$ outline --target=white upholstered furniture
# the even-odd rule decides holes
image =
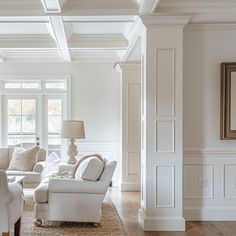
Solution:
[[[9,183],[8,185],[7,177],[5,171],[1,170],[0,171],[0,235],[5,235],[5,236],[9,235],[10,229],[14,226],[15,226],[15,230],[14,235],[16,236],[20,235],[20,222],[21,216],[23,212],[23,198],[22,187],[17,183]]]
[[[101,175],[97,181],[70,179],[53,178],[47,181],[43,181],[36,189],[34,194],[35,206],[35,216],[36,222],[39,226],[42,222],[41,219],[56,221],[88,222],[99,223],[101,218],[101,206],[108,188],[115,169],[117,162],[115,161],[105,161],[104,170],[103,168]],[[66,166],[65,170],[69,170],[69,166]],[[62,165],[59,171],[63,171]]]
[[[6,170],[6,171],[7,175],[20,176],[25,176],[24,183],[24,187],[29,188],[34,188],[38,186],[41,181],[42,177],[43,171],[46,165],[46,152],[44,149],[40,149],[37,155],[37,162],[34,167],[32,171],[23,171],[7,170],[9,166],[14,148],[0,148],[0,169]]]

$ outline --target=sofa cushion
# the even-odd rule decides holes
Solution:
[[[48,202],[48,185],[49,187],[48,181],[44,181],[35,189],[34,194],[34,202],[40,203],[44,203]]]
[[[37,160],[37,154],[39,150],[39,148],[37,145],[26,150],[21,148],[15,148],[13,153],[12,155],[12,159],[9,166],[8,170],[29,171],[32,171],[35,164],[36,164]]]
[[[7,175],[14,176],[25,176],[24,181],[24,183],[40,183],[41,181],[41,174],[37,172],[27,171],[28,172],[18,171],[12,170],[8,170],[6,171]]]
[[[6,170],[8,168],[9,164],[10,160],[9,162],[9,153],[10,149],[8,148],[0,148],[0,169],[2,169]]]
[[[75,173],[75,179],[80,180],[80,179],[92,181],[97,181],[100,177],[103,171],[104,166],[104,162],[100,159],[98,157],[94,156],[95,157],[90,157],[86,159],[83,160],[80,164]]]

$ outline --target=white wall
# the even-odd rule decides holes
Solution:
[[[119,109],[120,89],[119,91],[120,81],[118,72],[113,68],[113,64],[98,64],[92,63],[88,64],[82,63],[60,64],[42,64],[32,63],[28,64],[22,63],[15,64],[11,63],[2,63],[0,66],[0,75],[71,75],[72,99],[72,119],[81,119],[85,121],[86,140],[80,141],[79,150],[83,152],[98,151],[114,158],[118,158],[119,126],[120,120]]]
[[[236,220],[236,145],[236,141],[224,140],[220,140],[220,62],[236,62],[236,49],[235,45],[236,39],[236,30],[227,29],[227,26],[220,27],[216,26],[212,27],[208,25],[204,26],[199,25],[194,27],[187,27],[184,36],[184,151],[184,196],[185,216],[187,220],[195,220],[200,219],[204,220],[223,219],[228,220],[232,219]]]

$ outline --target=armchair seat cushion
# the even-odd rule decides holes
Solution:
[[[16,176],[25,176],[24,181],[24,182],[31,183],[40,183],[41,181],[41,174],[37,172],[27,171],[18,171],[12,170],[8,170],[6,171],[7,175]]]

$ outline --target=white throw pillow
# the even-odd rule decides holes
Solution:
[[[26,150],[22,148],[15,148],[13,152],[12,157],[8,170],[28,171],[32,171],[35,164],[36,164],[37,160],[37,154],[39,150],[39,148],[37,145]]]
[[[75,179],[80,180],[80,179],[93,181],[97,181],[100,177],[103,171],[104,166],[104,162],[99,159],[100,158],[95,157],[91,157],[89,158],[82,161],[82,162],[77,169],[75,173]]]

